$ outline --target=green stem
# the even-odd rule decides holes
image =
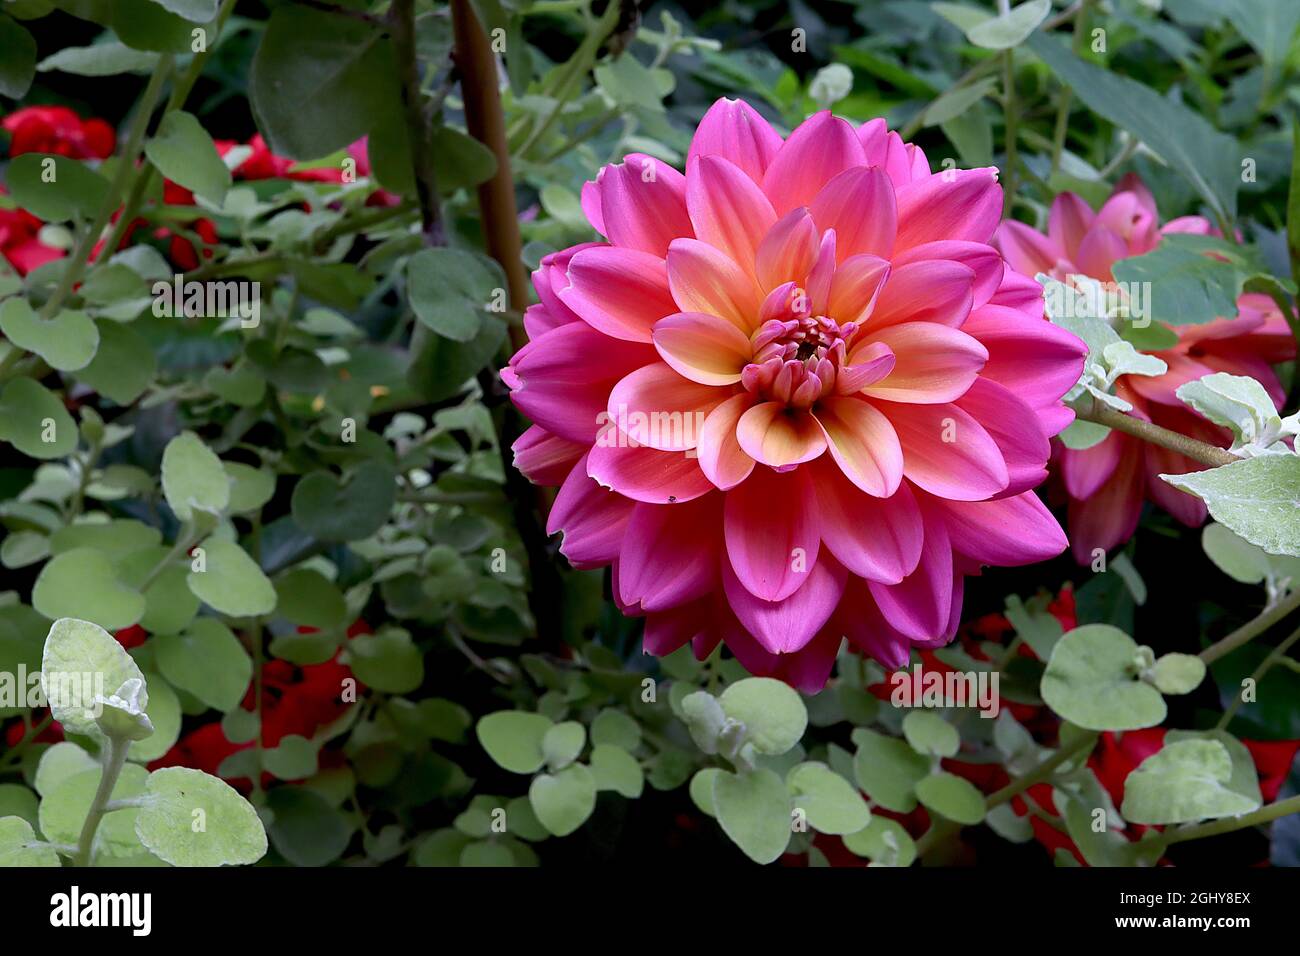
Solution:
[[[1053,139],[1049,179],[1058,172],[1068,128],[1068,121],[1074,92],[1070,86],[1062,85]],[[1087,8],[1090,0],[1081,1],[1073,26],[1072,47],[1076,56],[1081,55],[1086,31]]]
[[[1300,812],[1300,794],[1265,806],[1251,813],[1240,816],[1211,821],[1166,833],[1163,843],[1167,845],[1175,844],[1236,831],[1265,824],[1289,814]]]
[[[1209,665],[1247,643],[1266,631],[1274,624],[1286,617],[1300,606],[1300,587],[1289,595],[1222,639],[1201,651],[1199,655],[1203,662]]]
[[[1189,437],[1144,420],[1123,413],[1092,397],[1091,405],[1081,401],[1081,407],[1076,407],[1076,418],[1105,426],[1183,455],[1206,466],[1217,467],[1241,460],[1225,450]]]
[[[1300,629],[1297,629],[1267,655],[1250,676],[1251,683],[1257,687],[1271,667],[1284,658],[1289,650],[1300,638]],[[1241,694],[1237,693],[1225,711],[1216,725],[1216,729],[1222,730],[1226,728],[1244,702]]]
[[[134,178],[139,174],[137,163],[149,121],[166,79],[172,71],[174,57],[170,54],[161,55],[137,106],[137,112],[129,131],[125,148],[118,159],[118,164],[106,199],[89,226],[79,239],[55,290],[41,311],[41,318],[48,320],[56,314],[68,295],[85,273],[89,256],[95,243],[101,236],[112,214],[118,197],[130,191]]]
[[[1071,745],[1058,750],[1054,755],[1023,776],[1014,780],[988,797],[986,806],[990,809],[1008,801],[1038,783],[1045,781],[1061,766],[1080,754],[1088,752],[1095,746],[1097,738],[1095,734],[1087,734]]]
[[[107,806],[112,792],[124,766],[129,748],[129,741],[110,736],[106,743],[102,758],[102,775],[81,832],[76,852],[73,858],[73,866],[90,866],[94,840],[100,821],[108,811]]]

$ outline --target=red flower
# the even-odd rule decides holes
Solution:
[[[39,219],[23,209],[6,210],[0,209],[0,253],[20,275],[24,276],[31,271],[64,255],[64,250],[46,245],[39,240],[39,232],[44,223]],[[4,189],[0,186],[0,194],[5,193]]]
[[[115,146],[115,134],[113,128],[103,120],[95,118],[83,120],[70,108],[59,106],[33,106],[18,110],[5,117],[1,125],[11,134],[10,155],[15,156],[31,152],[48,153],[78,159],[104,159],[111,155]]]
[[[148,632],[137,624],[116,631],[114,636],[124,649],[129,650],[144,644],[148,636]]]

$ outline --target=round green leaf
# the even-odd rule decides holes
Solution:
[[[867,857],[880,866],[909,867],[917,857],[915,843],[900,823],[884,816],[876,815],[865,828],[842,838],[845,847],[857,855]]]
[[[218,612],[233,617],[245,617],[268,614],[276,608],[276,593],[270,581],[247,553],[236,543],[221,538],[211,537],[204,542],[205,558],[205,570],[188,572],[187,582],[193,594]]]
[[[197,118],[184,111],[175,110],[165,113],[153,137],[145,145],[145,153],[149,160],[164,176],[218,206],[222,204],[231,183],[231,173],[217,152],[214,142]]]
[[[220,459],[194,433],[186,431],[173,438],[165,448],[161,463],[162,486],[169,505],[180,520],[187,521],[192,518],[194,508],[219,515],[228,506],[230,497],[230,480]]]
[[[548,728],[542,740],[542,749],[548,767],[553,771],[561,769],[577,759],[586,742],[586,731],[582,724],[575,721],[565,721]]]
[[[871,814],[859,792],[837,773],[824,764],[816,762],[804,762],[795,767],[787,774],[786,783],[793,796],[794,808],[803,810],[808,823],[819,832],[840,835],[858,832],[870,822]]]
[[[458,342],[468,342],[478,334],[485,311],[501,298],[505,283],[504,276],[498,264],[484,256],[465,250],[442,248],[427,248],[408,259],[407,271],[408,293],[412,308],[420,322],[440,335]]]
[[[543,715],[524,711],[499,711],[480,718],[476,730],[477,736],[484,749],[496,764],[514,773],[529,774],[538,771],[545,761],[542,744],[544,737],[553,724],[551,720]]]
[[[322,541],[353,541],[368,537],[376,532],[387,520],[396,497],[396,479],[392,469],[380,462],[368,460],[357,467],[346,482],[341,482],[330,473],[322,471],[314,472],[301,478],[293,490],[291,508],[295,523],[305,531]]]
[[[128,758],[145,764],[162,757],[176,742],[180,734],[182,718],[180,703],[175,691],[163,680],[156,675],[145,675],[148,691],[148,705],[144,710],[154,729],[153,734],[143,739],[133,741],[128,752]]]
[[[265,751],[263,755],[263,765],[266,770],[282,780],[301,780],[316,774],[318,767],[318,746],[311,741],[299,735],[285,735],[276,747]]]
[[[19,205],[40,219],[52,222],[91,218],[109,197],[110,185],[106,178],[75,159],[40,153],[25,153],[14,158],[7,167],[6,178],[10,193]]]
[[[1172,824],[1240,815],[1259,808],[1261,802],[1230,789],[1233,770],[1231,757],[1223,743],[1212,739],[1182,739],[1165,745],[1161,750],[1144,760],[1126,779],[1121,813],[1131,824]]]
[[[424,680],[424,665],[423,656],[408,632],[399,628],[389,627],[374,634],[357,636],[348,643],[348,653],[351,666],[358,680],[378,690],[400,694],[416,690]]]
[[[49,319],[42,319],[22,297],[12,297],[0,304],[0,330],[12,344],[38,355],[50,366],[61,371],[70,371],[85,368],[94,357],[100,341],[99,332],[93,320],[85,312],[66,310]]]
[[[0,868],[11,867],[60,867],[61,863],[56,852],[52,848],[38,840],[29,821],[16,816],[0,817]]]
[[[37,44],[28,30],[8,16],[0,14],[0,94],[15,100],[25,98],[33,78],[36,66]]]
[[[727,716],[743,723],[746,729],[746,738],[761,754],[778,755],[789,751],[802,737],[807,725],[807,710],[799,694],[782,681],[769,678],[747,678],[729,686],[718,699]]]
[[[40,807],[40,829],[47,839],[54,843],[76,845],[100,782],[103,770],[96,768],[67,778],[42,800]],[[109,812],[103,817],[95,838],[95,851],[115,858],[140,853],[140,842],[134,830],[139,810],[134,807]],[[123,800],[140,796],[144,791],[148,770],[136,764],[125,764],[109,799]]]
[[[533,779],[529,789],[529,800],[538,820],[553,835],[563,837],[577,830],[589,817],[595,806],[597,786],[595,775],[583,764],[573,764],[554,774],[541,773]]]
[[[751,859],[760,864],[772,863],[786,850],[792,832],[790,795],[783,780],[772,770],[762,768],[741,774],[721,772],[713,780],[713,804],[719,823],[729,838]]]
[[[35,826],[38,820],[38,800],[35,794],[23,784],[13,783],[0,783],[0,817],[16,816]]]
[[[275,494],[276,478],[274,473],[266,469],[260,469],[238,462],[222,462],[223,466],[231,483],[229,509],[234,514],[246,514],[259,511]]]
[[[47,796],[64,781],[77,774],[96,769],[99,765],[97,761],[79,745],[68,741],[60,741],[47,748],[41,755],[34,781],[35,790],[42,796]]]
[[[267,837],[261,821],[251,804],[226,783],[201,771],[171,766],[151,773],[144,788],[146,800],[135,821],[135,832],[145,847],[166,862],[176,866],[210,866],[251,864],[262,858],[267,848]]]
[[[960,749],[960,737],[956,729],[939,715],[928,711],[913,710],[904,717],[902,723],[903,733],[912,749],[919,753],[942,757],[953,757]]]
[[[963,778],[947,772],[939,772],[923,779],[915,785],[916,798],[928,809],[958,823],[973,825],[982,822],[986,808],[985,798],[973,784]]]
[[[630,799],[635,799],[641,796],[644,785],[644,774],[638,761],[625,750],[610,744],[599,744],[593,748],[590,759],[591,769],[595,777],[597,790],[612,790]]]
[[[501,843],[490,840],[484,840],[467,845],[461,852],[458,863],[462,867],[489,867],[494,868],[511,867],[515,865],[514,856],[508,847]]]
[[[717,813],[713,801],[713,790],[716,777],[726,772],[719,768],[709,767],[697,771],[691,778],[689,786],[689,795],[699,810],[711,817],[716,818]]]
[[[630,753],[635,752],[641,741],[641,730],[636,720],[619,710],[607,708],[600,711],[591,724],[590,733],[591,740],[594,745],[608,744],[619,747]]]
[[[214,617],[197,618],[182,634],[157,636],[152,641],[158,668],[172,684],[197,698],[205,704],[223,712],[233,711],[243,698],[252,677],[253,664],[246,649],[230,629]]]
[[[276,614],[296,624],[325,629],[344,623],[348,612],[343,596],[336,586],[315,569],[299,567],[276,579],[275,588],[278,596]]]
[[[1081,727],[1093,730],[1127,730],[1155,726],[1165,718],[1167,710],[1159,691],[1138,679],[1140,668],[1136,665],[1140,647],[1127,634],[1110,625],[1092,624],[1077,628],[1063,636],[1054,648],[1041,682],[1042,699],[1060,716]]]
[[[34,458],[45,460],[67,456],[75,450],[78,438],[78,429],[60,398],[31,378],[19,377],[8,382],[0,396],[0,438],[10,443],[22,453]]]
[[[45,644],[42,662],[42,688],[54,717],[63,727],[65,732],[101,739],[93,713],[95,696],[112,694],[130,679],[145,680],[135,662],[115,639],[99,626],[83,620],[60,618],[52,624]],[[140,699],[147,708],[148,697],[146,692]]]
[[[1157,660],[1150,670],[1150,680],[1162,694],[1173,695],[1190,693],[1200,685],[1206,674],[1206,666],[1199,656],[1179,653],[1170,653],[1164,655]]]
[[[874,802],[889,810],[897,812],[909,812],[917,806],[914,791],[916,783],[928,775],[930,767],[929,760],[911,749],[906,742],[865,728],[858,728],[852,736],[858,746],[854,758],[854,772],[858,783]]]

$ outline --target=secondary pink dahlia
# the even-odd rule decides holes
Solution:
[[[1167,349],[1149,352],[1167,362],[1168,372],[1158,377],[1123,376],[1116,382],[1116,394],[1134,405],[1131,414],[1206,442],[1228,447],[1231,436],[1183,404],[1174,393],[1181,384],[1215,372],[1250,376],[1262,383],[1280,407],[1285,395],[1271,364],[1295,358],[1295,341],[1276,303],[1264,294],[1247,293],[1238,298],[1239,317],[1176,327],[1178,343]],[[1058,194],[1050,211],[1047,236],[1018,221],[1003,222],[994,239],[1010,267],[1029,276],[1043,272],[1063,281],[1072,273],[1110,283],[1115,261],[1151,252],[1170,233],[1217,234],[1209,222],[1200,216],[1180,217],[1160,226],[1155,201],[1143,183],[1132,173],[1122,179],[1097,213],[1075,193]],[[1060,472],[1070,503],[1068,519],[1073,554],[1080,563],[1090,563],[1095,549],[1108,550],[1128,540],[1138,524],[1144,500],[1148,498],[1187,526],[1199,526],[1208,516],[1204,502],[1158,479],[1160,474],[1182,474],[1206,468],[1201,463],[1114,431],[1101,443],[1085,450],[1058,449]]]
[[[752,673],[777,675],[804,689],[821,688],[844,637],[891,668],[904,665],[911,649],[948,643],[959,621],[964,576],[984,565],[1017,565],[1055,556],[1067,546],[1062,530],[1031,489],[1045,477],[1050,438],[1073,419],[1059,399],[1078,379],[1086,349],[1075,337],[1043,320],[1042,292],[1035,282],[1008,270],[991,241],[1003,199],[993,168],[931,174],[925,155],[876,120],[857,128],[823,111],[804,122],[785,141],[746,103],[720,100],[705,115],[689,149],[686,174],[639,153],[606,168],[582,190],[583,209],[606,243],[587,243],[547,256],[533,278],[541,301],[525,314],[530,341],[502,372],[517,406],[536,423],[515,445],[515,464],[535,482],[560,485],[547,530],[564,532],[562,551],[577,568],[613,565],[614,595],[626,614],[645,615],[644,649],[662,656],[689,642],[702,658],[722,641]]]

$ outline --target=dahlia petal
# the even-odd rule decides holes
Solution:
[[[659,160],[640,154],[629,154],[622,164],[605,167],[597,181],[600,193],[600,215],[603,220],[604,234],[615,246],[642,251],[663,258],[672,239],[694,235],[687,209],[687,180],[680,172]]]
[[[883,290],[887,287],[891,269],[890,262],[875,255],[863,254],[844,260],[832,275],[828,298],[828,310],[841,324],[849,322],[864,323],[872,316]]]
[[[899,438],[886,416],[870,403],[856,397],[830,396],[818,403],[815,416],[825,434],[831,455],[840,469],[851,482],[869,495],[885,498],[892,496],[899,487],[904,469],[904,452],[900,445]]]
[[[1002,253],[1011,269],[1032,277],[1038,273],[1051,273],[1060,257],[1056,248],[1047,237],[1026,224],[1013,220],[1006,220],[999,226],[992,243]]]
[[[973,288],[973,308],[979,308],[991,299],[1001,284],[1006,270],[1004,261],[996,249],[988,244],[955,240],[941,240],[914,246],[892,257],[891,261],[894,268],[926,260],[944,260],[957,262],[970,268],[975,272]],[[1041,300],[1041,289],[1035,281],[1034,286]]]
[[[612,384],[634,369],[658,360],[657,354],[649,345],[611,339],[582,322],[565,324],[532,341],[512,358],[511,401],[528,417],[548,431],[571,441],[589,443],[596,437]],[[591,361],[593,354],[601,357],[599,364]]]
[[[762,186],[779,216],[796,207],[809,205],[826,184],[845,169],[865,165],[865,154],[853,127],[847,121],[833,116],[827,110],[815,114],[797,127],[778,151],[767,170]]]
[[[647,614],[643,634],[643,653],[662,657],[672,653],[688,643],[709,626],[709,613],[713,602],[708,599],[702,599],[685,605]]]
[[[1050,438],[1040,427],[1034,410],[1008,389],[982,377],[976,379],[966,393],[956,400],[956,404],[979,421],[997,444],[1007,465],[1009,483],[1002,496],[1015,495],[1039,485],[1047,476],[1046,466],[1051,454]]]
[[[770,202],[758,185],[737,166],[719,156],[706,156],[692,163],[687,181],[686,195],[690,218],[697,237],[720,250],[746,271],[752,270],[760,242],[777,219]]]
[[[678,239],[670,245],[667,260],[668,283],[678,307],[670,311],[701,312],[722,317],[747,334],[755,327],[760,303],[752,278],[727,255],[708,243],[693,239]]]
[[[833,627],[828,623],[809,643],[796,653],[779,656],[779,677],[804,694],[814,694],[823,689],[828,681],[843,640],[841,631]]]
[[[807,468],[780,473],[767,468],[757,468],[746,481],[726,493],[724,511],[724,531],[728,560],[722,563],[733,570],[744,591],[766,602],[779,602],[799,590],[810,578],[819,561],[820,522],[815,491]]]
[[[1130,439],[1118,432],[1113,431],[1099,443],[1086,449],[1062,449],[1060,456],[1060,471],[1069,497],[1082,499],[1090,497],[1112,476],[1123,454],[1140,454],[1135,439]]]
[[[566,305],[560,297],[559,292],[569,285],[568,268],[573,256],[587,249],[604,248],[600,243],[583,243],[564,250],[543,256],[538,269],[532,273],[533,283],[543,307],[551,313],[550,326],[579,320],[579,316]],[[535,334],[530,331],[530,337],[537,337],[541,332]]]
[[[721,517],[721,496],[709,495],[681,505],[655,505],[637,503],[626,526],[619,561],[619,591],[622,601],[628,605],[639,604],[644,611],[659,611],[689,603],[710,593],[717,587]]]
[[[988,351],[989,357],[980,375],[1002,385],[1037,410],[1055,403],[1078,382],[1087,354],[1087,346],[1077,336],[1050,322],[1040,319],[1027,320],[1022,313],[1002,306],[988,305],[971,315],[961,329],[978,339]]]
[[[512,445],[514,467],[535,484],[552,486],[562,484],[576,462],[585,452],[588,446],[559,437],[536,425],[531,425]]]
[[[941,636],[946,632],[953,601],[953,563],[952,550],[942,517],[922,507],[924,542],[916,569],[899,583],[890,585],[868,580],[867,585],[884,618],[895,628],[912,640],[925,641]]]
[[[1187,527],[1198,527],[1205,522],[1208,512],[1205,502],[1195,496],[1182,492],[1160,478],[1160,474],[1186,474],[1203,470],[1207,467],[1170,450],[1151,445],[1141,449],[1147,494],[1157,504]]]
[[[535,340],[547,332],[573,321],[582,321],[565,306],[563,312],[557,312],[547,308],[544,304],[539,303],[530,306],[525,309],[523,320],[525,330],[530,340]]]
[[[904,250],[923,243],[944,239],[988,242],[1001,218],[1003,198],[995,167],[977,169],[956,170],[914,182],[897,190],[898,226],[895,249]]]
[[[697,461],[682,453],[660,451],[652,448],[621,445],[611,435],[617,429],[606,429],[591,450],[586,465],[589,476],[600,484],[632,500],[656,504],[669,504],[693,500],[713,490],[713,486],[701,472]]]
[[[569,286],[559,290],[559,297],[575,314],[592,327],[614,338],[638,342],[650,342],[651,328],[657,320],[678,310],[669,286],[667,269],[663,258],[640,251],[607,246],[597,246],[574,255],[568,265]]]
[[[678,452],[694,448],[704,421],[708,414],[727,397],[727,391],[686,379],[664,362],[657,362],[633,371],[619,381],[609,393],[608,417],[632,442],[662,451]]]
[[[826,449],[826,438],[814,417],[809,412],[792,410],[783,402],[771,401],[755,405],[743,413],[737,424],[736,434],[741,450],[757,461],[775,468],[783,468],[811,460],[821,455]]]
[[[798,207],[785,215],[776,222],[763,238],[756,253],[756,274],[761,291],[768,292],[787,282],[803,284],[816,262],[819,249],[820,235],[807,208]]]
[[[616,558],[621,547],[626,526],[634,503],[619,495],[606,491],[587,476],[589,455],[584,455],[573,467],[561,487],[548,515],[547,534],[564,533],[564,539],[560,550],[575,568],[590,568],[607,564]]]
[[[836,377],[835,392],[839,395],[852,395],[888,376],[895,366],[896,358],[892,350],[883,341],[867,341],[855,347],[848,355],[846,360],[848,364],[842,365]]]
[[[1088,499],[1071,499],[1068,511],[1068,520],[1072,553],[1079,564],[1090,564],[1095,550],[1106,551],[1128,540],[1136,529],[1143,505],[1144,477],[1140,455],[1124,455],[1112,475]]]
[[[712,386],[723,386],[740,382],[742,370],[752,357],[749,339],[730,321],[711,314],[694,312],[671,315],[660,320],[653,329],[654,345],[665,362],[681,375],[694,382]]]
[[[836,626],[854,647],[881,663],[887,669],[896,670],[905,666],[909,660],[911,643],[907,636],[894,627],[883,615],[865,581],[855,578],[850,578],[839,606],[828,626]]]
[[[922,489],[942,498],[967,501],[984,500],[1006,490],[1010,477],[1000,449],[988,432],[969,414],[954,404],[919,405],[879,402],[877,406],[885,415],[897,433],[902,450],[904,476]]]
[[[957,329],[931,322],[905,322],[888,326],[874,333],[874,339],[887,345],[896,357],[894,368],[888,376],[862,390],[868,396],[892,401],[931,404],[951,401],[960,397],[970,388],[988,357],[987,351],[978,340]]]
[[[971,313],[975,271],[962,263],[944,260],[925,260],[891,268],[888,280],[879,295],[867,323],[869,328],[874,329],[896,323],[925,321],[956,327],[960,327]]]
[[[1129,248],[1123,239],[1101,222],[1094,222],[1082,240],[1077,255],[1072,259],[1082,273],[1100,281],[1109,281],[1113,280],[1112,267],[1114,263],[1130,254]]]
[[[926,505],[941,514],[953,549],[981,564],[993,566],[1020,566],[1050,559],[1063,552],[1070,544],[1055,518],[1034,492],[1028,491],[1016,495],[980,502],[946,501],[927,497]]]
[[[884,583],[898,583],[915,569],[920,557],[923,540],[923,529],[920,511],[908,484],[901,484],[890,498],[881,498],[867,495],[848,481],[838,469],[823,460],[813,467],[818,496],[822,543],[854,575]]]
[[[754,401],[753,396],[743,392],[728,399],[712,411],[705,420],[699,439],[697,450],[700,467],[709,480],[720,489],[727,490],[743,482],[754,469],[755,461],[741,447],[736,435],[738,422]]]
[[[601,235],[607,237],[601,206],[601,189],[598,180],[585,182],[580,193],[580,203],[584,214],[595,231]]]
[[[873,167],[854,167],[843,171],[827,183],[816,195],[810,208],[812,217],[821,230],[834,229],[837,235],[837,254],[840,262],[854,255],[866,254],[889,258],[893,250],[897,223],[897,212],[893,185],[883,170]]]
[[[771,601],[760,598],[747,589],[729,563],[723,562],[724,592],[739,621],[764,649],[777,654],[793,653],[806,647],[818,633],[834,611],[844,589],[847,573],[837,562],[827,557],[810,565],[801,587],[793,593]]]
[[[1079,246],[1095,218],[1095,214],[1085,200],[1071,192],[1058,193],[1054,200],[1048,217],[1048,236],[1053,246],[1058,252],[1058,257],[1073,260],[1077,254]]]
[[[760,114],[744,101],[720,98],[706,112],[696,130],[688,152],[687,165],[694,159],[712,155],[719,156],[733,163],[757,183],[761,183],[765,172],[782,144],[782,138]]]

